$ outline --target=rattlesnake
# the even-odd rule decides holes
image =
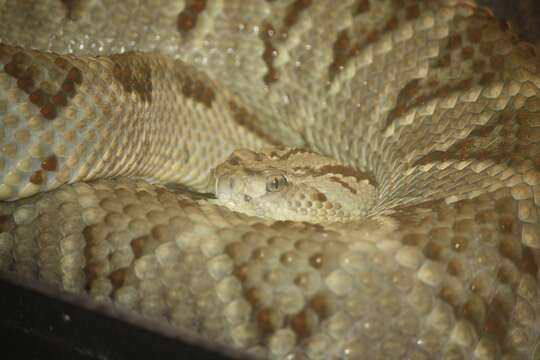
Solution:
[[[217,344],[225,344],[263,357],[295,359],[362,358],[507,358],[536,359],[540,356],[539,231],[538,225],[540,132],[539,62],[534,46],[524,43],[488,11],[454,0],[241,1],[175,0],[146,1],[7,1],[0,2],[0,198],[0,268],[3,273],[41,280],[54,289],[82,294],[199,334]],[[315,224],[313,217],[276,220],[231,211],[222,183],[211,181],[212,168],[254,175],[243,162],[226,157],[238,148],[247,148],[267,161],[311,149],[328,162],[325,172],[306,159],[298,175],[329,174],[342,190],[358,179],[356,195],[367,194],[365,207],[352,210],[354,221]],[[325,176],[314,183],[312,200],[328,200],[333,193],[321,195]],[[192,193],[215,190],[225,207]],[[269,187],[277,190],[288,180],[282,173]],[[262,148],[285,145],[291,147],[273,155]],[[181,184],[192,191],[176,191],[170,183]],[[310,199],[294,199],[304,208]],[[259,182],[254,176],[247,187]]]
[[[332,159],[307,150],[297,149],[271,149],[261,152],[254,152],[247,149],[241,149],[234,152],[224,163],[219,165],[213,173],[215,188],[216,203],[246,214],[277,220],[306,221],[317,223],[350,222],[368,216],[375,202],[377,184],[369,175],[350,167],[344,166]]]

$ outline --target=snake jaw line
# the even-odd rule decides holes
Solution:
[[[318,223],[346,222],[365,216],[373,205],[376,195],[372,180],[362,177],[355,169],[339,164],[333,159],[314,152],[292,148],[272,148],[257,152],[241,149],[234,152],[212,172],[215,177],[217,198],[226,206],[233,210],[274,220],[288,220]]]

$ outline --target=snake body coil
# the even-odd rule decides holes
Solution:
[[[257,356],[279,359],[536,359],[540,357],[540,215],[540,62],[534,46],[523,42],[488,10],[454,0],[239,1],[234,0],[6,1],[0,4],[0,272],[43,281],[56,290],[83,294],[93,301],[111,303]],[[201,192],[216,191],[224,206],[161,186],[175,182]],[[274,153],[260,149],[278,146]]]

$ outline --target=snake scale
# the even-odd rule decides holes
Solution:
[[[506,22],[500,21],[489,10],[455,0],[249,0],[63,0],[32,1],[0,0],[0,247],[0,272],[41,281],[57,292],[85,294],[91,301],[113,305],[262,358],[286,359],[540,359],[540,216],[540,62],[534,46],[520,40]],[[324,178],[353,195],[369,194],[353,222],[329,223],[267,219],[237,212],[189,192],[162,185],[179,184],[198,192],[213,192],[212,169],[226,161],[242,174],[251,174],[229,155],[236,149],[248,148],[256,155],[269,146],[287,147],[272,159],[289,159],[302,174],[313,177],[315,190]],[[340,209],[328,196],[315,191],[287,201],[294,207],[322,206],[327,217],[339,214],[357,198],[345,196]],[[317,168],[317,161],[297,159],[308,149],[332,158],[336,163]],[[351,187],[345,168],[364,175],[362,188]],[[272,193],[287,182],[280,174],[266,188]]]

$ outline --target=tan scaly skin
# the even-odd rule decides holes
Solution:
[[[216,203],[246,214],[277,220],[305,221],[316,223],[350,222],[367,216],[375,203],[377,185],[371,176],[349,166],[345,166],[334,160],[308,150],[287,148],[283,149],[270,149],[256,153],[246,149],[236,151],[223,163],[214,170]]]
[[[0,273],[5,277],[45,283],[53,294],[74,293],[89,304],[107,304],[203,337],[209,346],[218,344],[270,359],[537,359],[540,355],[540,61],[535,47],[520,41],[510,27],[487,10],[456,0],[122,0],[38,1],[0,0]],[[203,193],[216,190],[221,206],[192,193],[172,191],[161,185],[175,183]],[[218,182],[210,178],[217,165]]]

